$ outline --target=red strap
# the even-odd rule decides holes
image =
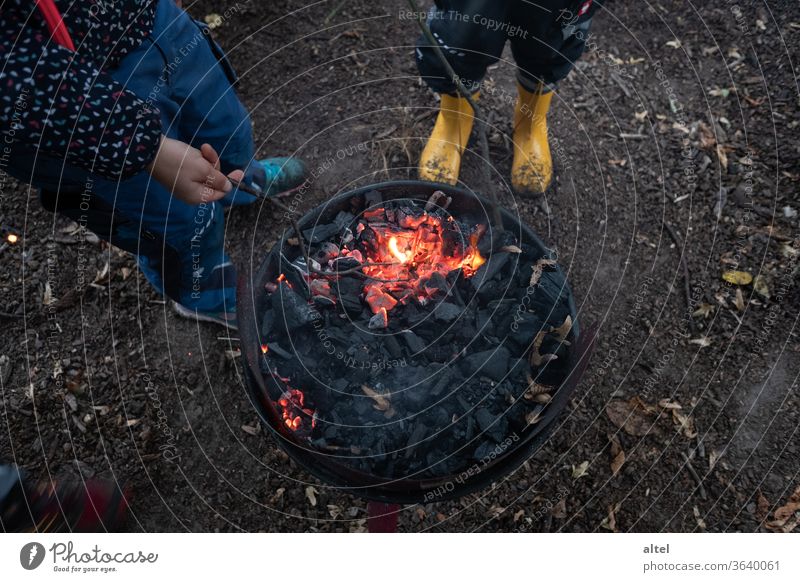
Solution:
[[[35,0],[37,6],[40,10],[44,18],[53,38],[59,45],[72,51],[75,51],[75,47],[62,17],[53,0]]]

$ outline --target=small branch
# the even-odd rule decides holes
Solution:
[[[450,78],[456,86],[459,93],[469,104],[473,108],[473,117],[477,120],[480,148],[485,161],[482,165],[484,178],[490,201],[493,226],[501,232],[503,229],[502,216],[500,212],[499,204],[494,187],[492,187],[489,148],[485,125],[479,108],[469,91],[464,85],[442,51],[438,43],[424,19],[416,18],[417,22],[422,32]],[[420,11],[416,0],[408,0],[412,13],[419,15]]]
[[[691,309],[691,301],[690,278],[688,267],[685,257],[685,250],[677,234],[669,223],[668,224],[665,219],[662,223],[678,249],[680,254],[680,260],[683,272],[684,284],[684,289],[689,329],[692,334],[696,334],[696,328]]]
[[[688,471],[696,482],[697,484],[701,499],[707,500],[707,493],[704,486],[703,481],[700,476],[696,471],[692,464],[689,456],[682,452],[681,454],[685,462],[685,465]]]

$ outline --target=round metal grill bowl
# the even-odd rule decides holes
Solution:
[[[268,383],[272,381],[260,372],[260,350],[259,325],[268,300],[264,287],[268,281],[274,281],[278,275],[279,249],[300,253],[285,240],[295,235],[290,227],[268,255],[257,266],[251,261],[248,269],[240,271],[238,290],[238,314],[246,391],[250,400],[263,422],[282,449],[303,468],[328,485],[369,500],[407,504],[452,499],[486,487],[514,470],[532,455],[548,438],[587,365],[593,344],[593,332],[581,332],[571,291],[565,288],[573,321],[573,338],[569,358],[569,373],[542,414],[541,420],[522,432],[519,439],[491,462],[470,473],[458,473],[434,479],[405,478],[392,480],[356,470],[337,460],[336,456],[316,450],[307,442],[302,442],[283,423],[275,404],[269,396]],[[393,181],[368,186],[338,195],[300,218],[297,222],[303,231],[317,224],[331,222],[339,211],[350,208],[349,199],[373,190],[380,191],[384,200],[411,199],[426,202],[435,190],[441,190],[453,199],[448,211],[458,215],[471,215],[488,222],[490,203],[479,194],[454,187],[418,181]],[[502,210],[503,226],[521,240],[545,253],[547,249],[535,233],[507,211]]]

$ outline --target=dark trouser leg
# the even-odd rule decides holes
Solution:
[[[470,91],[477,91],[487,68],[498,60],[502,53],[507,37],[508,24],[507,13],[513,0],[437,0],[436,5],[428,14],[428,23],[448,61]],[[425,36],[421,36],[417,43],[416,58],[420,75],[434,92],[456,95],[456,84],[451,80]]]
[[[538,82],[550,86],[565,78],[583,52],[588,36],[592,16],[600,3],[596,0],[539,0],[535,3],[517,0],[509,10],[509,20],[519,27],[524,32],[509,35],[515,60],[518,67],[518,79],[523,86],[530,91],[536,91]]]

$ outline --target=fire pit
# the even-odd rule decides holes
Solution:
[[[590,344],[580,332],[573,299],[563,272],[537,236],[508,213],[503,212],[504,229],[499,233],[489,227],[489,203],[477,194],[437,184],[410,181],[379,184],[337,196],[298,220],[304,244],[290,228],[254,273],[245,273],[239,288],[239,318],[247,390],[256,410],[289,455],[323,481],[370,499],[407,504],[454,497],[485,486],[519,465],[546,439],[587,363]]]

